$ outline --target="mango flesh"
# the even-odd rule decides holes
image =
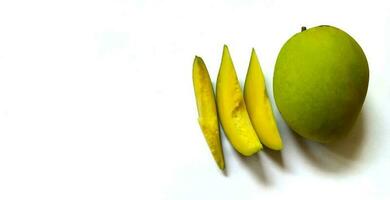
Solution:
[[[249,156],[259,151],[262,147],[260,142],[252,125],[247,111],[242,92],[232,60],[227,46],[225,45],[223,50],[223,54],[220,68],[217,80],[216,92],[218,112],[222,126],[230,142],[237,151],[246,156]]]
[[[244,93],[244,97],[247,109],[253,126],[262,144],[273,150],[281,150],[283,147],[282,141],[279,132],[273,113],[266,89],[264,76],[259,62],[256,53],[254,49],[252,49],[252,52],[249,66],[245,82]]]
[[[305,138],[323,143],[331,142],[338,139],[346,134],[353,125],[361,110],[367,92],[369,79],[369,71],[367,59],[362,49],[356,41],[349,35],[345,32],[337,28],[330,26],[318,26],[301,32],[296,34],[287,41],[282,48],[278,56],[275,67],[273,83],[274,95],[277,106],[282,116],[290,127],[297,133]]]
[[[210,149],[214,159],[217,164],[219,168],[223,170],[225,167],[224,159],[220,137],[219,129],[219,125],[216,104],[212,85],[210,77],[208,71],[204,62],[201,58],[196,56],[194,60],[193,67],[193,82],[196,100],[198,112],[198,121],[208,145]]]

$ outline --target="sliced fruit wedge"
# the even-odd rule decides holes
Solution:
[[[204,136],[210,149],[215,161],[220,169],[223,170],[225,167],[224,159],[220,137],[219,129],[219,125],[216,104],[212,85],[210,77],[208,71],[204,62],[200,57],[196,56],[194,60],[193,67],[193,82],[195,93],[198,112],[198,121],[201,128]]]
[[[216,91],[217,103],[218,111],[222,126],[230,142],[237,151],[246,156],[249,156],[259,151],[262,147],[262,146],[251,123],[250,118],[247,111],[242,92],[230,54],[227,46],[225,44],[223,51],[222,60],[217,80]]]
[[[252,49],[252,52],[249,66],[246,78],[244,90],[244,97],[247,108],[252,124],[256,131],[256,132],[260,139],[261,143],[271,149],[276,150],[281,150],[283,147],[283,145],[272,109],[267,93],[264,76],[258,59],[256,53],[254,49]]]

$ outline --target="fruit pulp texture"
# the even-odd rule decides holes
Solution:
[[[222,126],[230,142],[237,151],[246,156],[249,156],[257,152],[262,148],[261,144],[251,123],[245,104],[243,96],[230,54],[227,46],[225,44],[222,59],[217,81],[217,101],[218,111]]]
[[[214,159],[217,164],[219,168],[223,170],[225,167],[224,159],[220,137],[219,129],[219,125],[217,112],[215,99],[211,81],[210,77],[205,64],[201,58],[196,56],[194,60],[193,69],[193,82],[195,93],[197,105],[198,113],[198,121],[208,145],[210,149]]]
[[[256,132],[260,139],[261,143],[271,149],[276,150],[280,150],[283,148],[283,144],[280,135],[275,118],[274,117],[270,101],[269,100],[265,84],[265,80],[258,58],[254,49],[253,48],[252,52],[249,66],[246,78],[244,92],[244,97],[246,105],[252,124],[256,131]]]

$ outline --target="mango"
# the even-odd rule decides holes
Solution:
[[[315,27],[310,29],[302,28],[302,32],[296,34],[289,39],[283,46],[277,58],[275,66],[273,82],[274,95],[277,106],[282,116],[291,129],[300,135],[307,139],[323,143],[328,143],[336,140],[346,135],[354,124],[362,108],[367,92],[369,80],[369,71],[368,62],[362,49],[356,41],[350,35],[338,28],[327,25]]]
[[[204,136],[215,161],[220,169],[223,170],[225,167],[224,157],[223,153],[222,148],[219,130],[219,122],[217,112],[216,104],[211,80],[208,71],[204,62],[201,57],[196,56],[193,63],[193,83],[195,94],[198,112],[198,121],[201,128]]]
[[[251,123],[249,115],[247,111],[241,88],[237,76],[229,51],[227,46],[225,44],[223,51],[222,59],[220,69],[218,75],[216,87],[217,108],[221,123],[227,137],[234,148],[243,155],[249,156],[257,152],[262,148],[261,144]]]
[[[252,49],[250,61],[245,82],[244,91],[244,98],[247,109],[253,126],[259,138],[261,143],[271,149],[276,150],[281,150],[283,146],[279,131],[277,125],[268,96],[266,88],[264,76],[259,62],[258,58],[254,49]]]

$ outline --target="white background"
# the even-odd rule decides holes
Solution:
[[[390,6],[384,1],[295,0],[197,1],[141,1],[115,0],[23,1],[0,1],[0,199],[189,199],[390,199],[390,108],[388,103],[390,98]],[[245,77],[252,46],[256,49],[264,72],[271,98],[273,67],[279,50],[285,41],[303,26],[311,27],[323,24],[334,25],[351,34],[364,49],[370,65],[370,84],[363,111],[349,137],[332,145],[324,146],[302,140],[289,131],[275,108],[285,148],[281,153],[265,150],[250,158],[239,157],[223,135],[223,145],[227,167],[224,175],[215,165],[197,122],[197,113],[192,83],[192,63],[195,55],[203,56],[213,81],[217,78],[223,44],[228,44],[240,79]]]

